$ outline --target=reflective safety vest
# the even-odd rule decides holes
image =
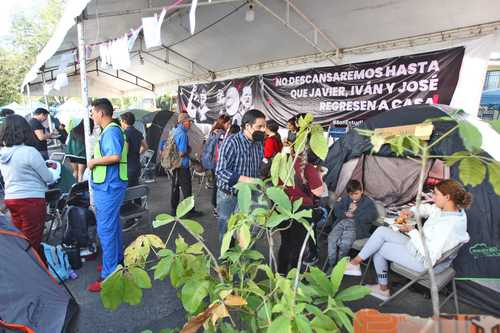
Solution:
[[[119,176],[120,180],[124,181],[128,181],[127,166],[127,162],[128,146],[125,135],[123,131],[119,125],[113,122],[112,122],[106,126],[99,137],[97,144],[95,145],[94,154],[94,158],[102,158],[101,147],[101,139],[104,134],[109,128],[114,127],[118,127],[123,135],[124,140],[124,144],[121,152],[121,156],[119,164]],[[96,165],[92,171],[92,177],[93,183],[97,184],[101,184],[105,181],[107,173],[107,165]]]

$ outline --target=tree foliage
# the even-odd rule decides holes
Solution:
[[[10,30],[10,36],[2,40],[0,44],[0,106],[14,101],[21,102],[20,86],[25,75],[34,63],[37,55],[43,48],[52,34],[62,14],[62,11],[65,0],[48,0],[44,6],[37,10],[31,11],[30,13],[24,12],[19,13],[14,16]]]

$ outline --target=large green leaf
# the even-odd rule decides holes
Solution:
[[[243,224],[239,230],[238,235],[238,237],[239,245],[242,250],[246,250],[250,244],[251,238],[250,228],[248,224]]]
[[[482,162],[482,161],[477,158],[470,157],[462,160],[459,165],[459,176],[464,185],[470,185],[475,186],[481,184],[485,177],[486,173],[486,168]]]
[[[302,205],[303,201],[303,198],[301,198],[297,199],[297,200],[293,202],[293,211],[294,213],[298,211]]]
[[[500,163],[498,162],[489,162],[488,165],[489,180],[496,194],[500,196]]]
[[[490,126],[498,133],[500,134],[500,120],[493,120],[489,122]]]
[[[311,322],[305,316],[301,314],[297,314],[295,318],[294,322],[297,328],[297,332],[306,333],[312,333],[311,324]]]
[[[316,315],[311,324],[315,332],[323,331],[328,332],[333,332],[338,331],[338,328],[336,324],[331,318],[326,315],[322,313],[320,313]]]
[[[451,166],[457,162],[463,159],[464,157],[471,156],[470,152],[464,151],[458,151],[460,152],[455,152],[455,153],[445,158],[445,161],[446,165]]]
[[[271,176],[273,184],[273,185],[277,186],[279,184],[280,174],[282,167],[285,167],[283,162],[285,157],[287,156],[283,153],[280,153],[276,154],[272,161],[271,170]]]
[[[306,147],[307,141],[307,139],[309,132],[308,130],[302,130],[302,128],[299,132],[293,145],[294,150],[296,154],[299,154],[303,152]]]
[[[204,230],[203,226],[199,223],[193,220],[186,219],[182,219],[181,221],[180,219],[181,224],[187,229],[193,233],[197,235],[202,235],[204,231]]]
[[[289,218],[288,216],[282,214],[276,213],[278,212],[273,212],[266,225],[267,227],[272,228],[276,227],[277,226],[281,223]]]
[[[220,256],[223,257],[225,253],[226,253],[230,246],[231,241],[234,233],[234,230],[229,230],[231,231],[227,231],[224,235],[221,246],[221,252]]]
[[[184,307],[189,313],[194,314],[199,308],[204,298],[208,295],[209,281],[189,280],[183,287],[181,293],[181,300]]]
[[[271,324],[267,329],[267,333],[290,333],[291,331],[291,323],[290,319],[282,315],[273,320]]]
[[[186,251],[186,253],[191,254],[202,254],[203,252],[203,245],[200,243],[196,243],[194,244],[189,246],[189,247]]]
[[[328,142],[326,137],[324,134],[323,128],[319,125],[314,125],[312,128],[311,135],[310,146],[312,150],[321,160],[325,160],[328,152]]]
[[[336,295],[335,300],[344,302],[345,301],[352,301],[360,299],[364,297],[369,294],[370,294],[371,291],[368,287],[364,286],[356,285],[358,286],[352,286],[341,291]]]
[[[184,272],[183,266],[181,261],[179,257],[175,257],[171,267],[170,274],[170,280],[172,285],[177,288],[181,284]]]
[[[176,217],[179,218],[183,217],[184,216],[190,211],[191,211],[194,206],[194,198],[195,197],[191,196],[182,201],[177,207],[176,212]]]
[[[154,268],[154,279],[157,280],[162,280],[169,274],[173,260],[173,256],[169,256],[162,258],[159,262]]]
[[[317,288],[323,295],[324,296],[330,295],[331,294],[333,290],[330,282],[327,277],[325,273],[316,267],[311,267],[309,272],[305,275],[306,279],[313,285],[317,287]]]
[[[153,222],[153,227],[156,228],[165,225],[174,221],[175,221],[175,217],[172,216],[167,214],[159,214]]]
[[[175,241],[176,247],[176,253],[179,254],[183,253],[187,250],[188,246],[183,237],[179,235],[176,239]]]
[[[147,289],[152,287],[151,280],[147,272],[144,270],[140,268],[136,267],[132,267],[128,269],[131,276],[133,280],[138,287],[143,289]]]
[[[293,157],[291,156],[285,156],[282,161],[279,176],[283,184],[287,186],[293,186],[294,184],[294,179],[295,171],[293,167],[292,168],[293,162]]]
[[[298,122],[299,129],[300,128],[305,128],[307,127],[313,122],[314,118],[313,114],[311,113],[307,113],[306,115],[299,117]]]
[[[337,293],[338,290],[342,281],[346,267],[348,263],[348,259],[349,258],[345,257],[338,261],[337,263],[333,269],[330,275],[330,279],[332,287],[333,293],[333,294]]]
[[[105,279],[102,283],[102,289],[100,293],[100,297],[104,307],[108,309],[115,310],[123,301],[124,284],[123,271],[122,269],[118,269]]]
[[[370,137],[370,140],[373,147],[372,148],[372,153],[377,153],[385,143],[385,139],[384,137],[380,135],[375,134]]]
[[[480,132],[474,125],[467,121],[463,120],[458,122],[459,128],[459,133],[462,139],[464,145],[468,151],[479,151],[482,143],[482,136]]]
[[[404,154],[405,149],[404,145],[404,141],[405,137],[401,135],[399,135],[389,140],[389,143],[391,147],[391,150],[397,155],[395,156],[400,156]]]
[[[130,273],[125,273],[123,276],[123,301],[131,305],[136,305],[140,303],[142,299],[142,294],[143,296],[142,290],[136,283],[134,279]]]
[[[237,198],[238,202],[239,210],[243,212],[248,214],[250,212],[251,202],[251,190],[249,184],[239,183],[235,186],[238,190]]]
[[[351,319],[345,313],[341,311],[336,311],[336,316],[339,320],[342,325],[348,332],[353,333],[354,331],[354,330]]]
[[[272,187],[267,189],[266,193],[271,200],[275,203],[281,208],[291,213],[292,207],[292,205],[289,198],[283,189],[276,187]]]

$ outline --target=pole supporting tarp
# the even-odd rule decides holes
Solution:
[[[82,104],[85,110],[84,115],[84,126],[85,138],[86,158],[88,162],[92,157],[91,147],[90,140],[90,129],[88,97],[88,88],[86,66],[86,58],[85,45],[83,19],[83,12],[82,15],[78,16],[77,21],[78,50],[78,53],[80,68],[81,94]],[[93,197],[90,184],[90,178],[89,180],[90,205],[93,205]]]

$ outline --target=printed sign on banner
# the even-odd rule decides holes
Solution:
[[[240,124],[242,116],[245,112],[255,107],[255,99],[257,88],[256,77],[248,77],[250,78],[237,79],[211,83],[179,87],[179,101],[182,111],[186,111],[191,117],[201,123],[213,123],[219,115],[226,114],[232,117],[234,123]]]
[[[277,121],[282,125],[286,125],[287,120],[300,113],[313,113],[315,121],[324,125],[357,126],[364,120],[378,113],[403,106],[417,104],[450,104],[458,81],[460,69],[464,53],[464,47],[459,47],[431,52],[360,63],[310,69],[301,71],[275,73],[232,80],[209,83],[204,85],[183,86],[179,87],[179,100],[183,109],[201,122],[212,122],[219,114],[226,113],[233,117],[238,124],[244,112],[254,106],[264,111],[268,117]]]

